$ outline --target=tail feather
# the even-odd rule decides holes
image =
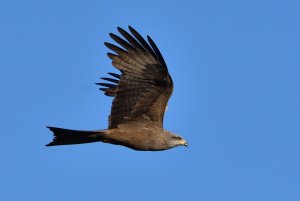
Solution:
[[[49,146],[66,145],[77,144],[88,143],[97,142],[103,140],[104,135],[105,134],[100,132],[102,131],[96,132],[98,131],[80,131],[67,129],[52,127],[46,127],[48,128],[53,132],[54,136],[53,142],[50,143],[45,146]]]

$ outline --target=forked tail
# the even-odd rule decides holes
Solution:
[[[50,143],[45,146],[49,146],[66,145],[76,144],[89,143],[102,141],[104,137],[105,134],[103,132],[99,131],[80,131],[67,129],[52,127],[46,127],[48,128],[53,132],[54,136],[53,142]]]

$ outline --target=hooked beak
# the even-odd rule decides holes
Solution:
[[[182,145],[188,147],[188,142],[186,140],[182,140]]]

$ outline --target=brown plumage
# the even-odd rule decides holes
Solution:
[[[153,151],[165,150],[182,145],[187,146],[187,142],[182,138],[163,129],[163,119],[166,106],[173,90],[173,82],[161,53],[151,38],[147,36],[148,42],[134,29],[129,26],[130,33],[119,27],[118,28],[119,33],[123,36],[123,38],[111,33],[110,35],[113,40],[121,46],[121,48],[111,43],[104,44],[115,53],[108,53],[108,57],[112,60],[112,65],[119,70],[122,74],[108,73],[111,77],[101,78],[107,82],[97,84],[103,87],[99,89],[104,91],[105,95],[114,97],[112,104],[111,113],[109,117],[109,122],[108,129],[95,131],[78,131],[52,127],[48,127],[54,134],[55,138],[48,146],[88,143],[91,142],[102,142],[125,146],[136,150]]]

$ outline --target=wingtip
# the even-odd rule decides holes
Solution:
[[[108,74],[116,78],[120,79],[122,77],[120,75],[115,73],[109,72]]]
[[[118,32],[122,35],[124,35],[124,33],[127,33],[123,28],[119,27],[117,27]]]
[[[133,32],[137,32],[136,31],[132,26],[128,25],[128,29],[129,29],[131,33]]]
[[[117,84],[118,84],[118,80],[111,78],[102,77],[101,79],[107,81]]]
[[[114,33],[109,33],[109,36],[113,39],[117,37]]]
[[[148,35],[147,34],[147,39],[149,42],[150,44],[150,41],[153,42],[152,38]]]
[[[117,56],[112,53],[108,52],[107,55],[111,60],[115,59],[113,58]]]
[[[107,47],[109,47],[110,43],[106,42],[104,42],[104,45]]]

